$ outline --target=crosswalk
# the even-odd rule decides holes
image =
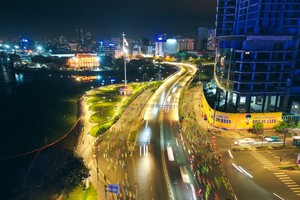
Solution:
[[[275,172],[274,175],[284,184],[293,192],[298,196],[300,196],[300,185],[298,184],[286,174],[283,172]]]
[[[251,151],[251,155],[255,157],[261,164],[262,162],[263,168],[271,168],[276,166],[273,164],[263,156],[259,153],[256,151]]]
[[[298,196],[300,196],[300,185],[298,184],[286,174],[283,172],[274,172],[274,175],[285,185],[293,192]],[[264,168],[271,168],[276,167],[275,165],[268,160],[262,155],[259,152],[255,151],[251,151],[250,154],[256,158],[262,164]]]

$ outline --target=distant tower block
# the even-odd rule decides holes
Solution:
[[[78,49],[78,43],[76,42],[72,42],[70,43],[69,44],[69,45],[71,49],[71,51],[77,51]]]

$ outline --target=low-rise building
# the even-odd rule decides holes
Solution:
[[[77,55],[73,57],[68,60],[68,64],[71,68],[80,69],[85,68],[92,69],[92,68],[100,66],[99,61],[99,57],[96,56],[96,54],[77,54]]]

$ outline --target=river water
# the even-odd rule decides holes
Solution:
[[[40,118],[47,116],[47,113],[41,112],[44,108],[34,106],[40,104],[39,99],[45,100],[51,98],[59,98],[59,94],[64,94],[69,91],[74,96],[77,92],[78,99],[86,90],[115,83],[121,83],[124,79],[124,75],[123,71],[117,72],[86,71],[88,72],[39,70],[27,71],[16,71],[9,67],[2,65],[0,68],[0,104],[2,108],[0,112],[1,141],[0,146],[0,153],[1,177],[4,184],[1,194],[0,199],[11,199],[12,190],[15,186],[14,184],[16,179],[20,179],[19,171],[31,165],[35,154],[11,159],[2,159],[37,148],[33,146],[25,146],[23,141],[29,139],[38,144],[47,143],[47,138],[44,137],[38,128],[37,124],[41,123]],[[152,77],[155,81],[155,76],[159,70],[150,72],[136,73],[129,72],[127,76],[127,83],[145,80],[149,81]],[[71,149],[76,140],[79,131],[75,128],[75,132],[61,142],[68,145],[59,145],[52,148],[58,150],[63,146]],[[165,77],[172,73],[175,69],[161,70],[161,76]],[[52,108],[50,102],[44,109]],[[49,134],[56,127],[49,127]],[[30,107],[30,112],[28,115],[28,110],[23,107]],[[49,126],[51,125],[52,119],[49,119]],[[32,133],[32,130],[39,134],[39,135]]]

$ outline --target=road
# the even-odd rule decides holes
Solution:
[[[144,123],[138,130],[138,134],[137,145],[136,145],[132,155],[127,163],[128,173],[128,179],[129,185],[134,185],[133,189],[132,189],[137,199],[161,199],[172,198],[173,195],[177,199],[185,199],[190,194],[180,192],[174,193],[174,191],[180,191],[182,187],[179,189],[173,185],[173,180],[179,178],[181,181],[179,166],[175,167],[175,171],[170,173],[170,166],[165,163],[166,159],[165,148],[166,142],[163,141],[171,134],[170,127],[173,123],[178,122],[178,102],[180,94],[178,88],[183,86],[191,76],[182,81],[181,85],[177,82],[183,74],[183,77],[190,73],[189,71],[184,68],[180,72],[168,78],[158,90],[153,95],[151,99],[147,102],[144,118]]]
[[[222,186],[216,186],[216,188],[210,188],[211,180],[222,180],[222,179],[205,176],[208,166],[204,165],[201,173],[198,173],[198,178],[194,177],[195,171],[191,171],[190,162],[191,155],[189,151],[191,146],[187,140],[189,136],[186,133],[182,141],[179,135],[179,128],[178,123],[179,119],[178,112],[178,108],[179,98],[182,91],[186,90],[186,86],[196,69],[188,70],[184,68],[179,72],[164,82],[164,83],[152,96],[152,97],[147,103],[142,125],[137,129],[138,133],[137,143],[133,149],[128,147],[129,152],[132,152],[131,156],[126,156],[126,149],[123,136],[131,130],[127,124],[136,124],[132,117],[136,117],[136,109],[128,108],[129,112],[125,120],[121,119],[121,125],[115,125],[124,131],[117,130],[107,135],[103,136],[103,141],[99,150],[103,155],[97,157],[99,161],[99,166],[103,172],[113,182],[121,185],[121,197],[125,199],[125,195],[129,200],[131,198],[136,199],[196,199],[196,191],[202,191],[207,190],[215,192],[208,199],[214,198],[217,192],[224,193],[228,191]],[[186,167],[189,178],[188,182],[184,183],[180,169],[183,165]],[[171,146],[174,154],[174,161],[169,161],[166,148]],[[125,163],[127,167],[121,167],[121,163]],[[200,154],[196,155],[200,160]],[[202,148],[207,148],[204,144]],[[140,121],[137,117],[136,121]],[[199,144],[201,139],[199,138]]]
[[[294,172],[286,170],[280,170],[279,166],[289,163],[293,163],[293,159],[295,160],[299,151],[298,149],[293,152],[290,150],[263,150],[259,151],[254,149],[247,151],[231,152],[233,158],[231,158],[228,152],[233,146],[233,139],[224,137],[217,137],[217,141],[218,151],[222,154],[224,168],[238,199],[243,199],[248,200],[257,198],[258,199],[298,199],[300,195],[300,183],[299,172]],[[231,164],[233,163],[237,166],[241,166],[246,171],[253,177],[248,176],[246,173],[240,171]],[[283,156],[282,162],[280,162],[280,157]],[[266,143],[263,145],[271,145],[270,143]]]
[[[193,179],[190,179],[190,183],[184,183],[181,176],[180,166],[184,166],[188,167],[189,163],[189,156],[183,148],[182,144],[178,144],[178,120],[179,122],[178,110],[179,98],[182,91],[189,83],[196,70],[194,67],[188,66],[190,67],[184,66],[181,71],[168,79],[153,96],[152,100],[150,102],[145,113],[144,120],[148,123],[146,128],[150,129],[145,133],[141,132],[139,139],[140,144],[146,143],[148,138],[152,141],[160,141],[160,145],[156,144],[156,148],[152,153],[154,157],[154,161],[156,162],[155,166],[160,166],[157,168],[163,170],[156,170],[154,177],[157,179],[164,177],[166,183],[168,194],[163,194],[154,198],[149,195],[147,195],[142,191],[146,199],[164,199],[168,197],[171,199],[195,199],[195,183],[193,183]],[[175,157],[176,157],[176,161],[169,161],[166,149],[167,147],[171,147]],[[153,149],[152,144],[148,148]],[[159,175],[162,171],[164,176]],[[144,190],[146,193],[147,189],[145,186]]]
[[[191,112],[187,102],[184,106],[185,117],[182,121],[178,115],[178,106],[180,94],[187,84],[195,71],[184,69],[168,78],[164,83],[152,96],[149,100],[146,96],[142,96],[125,110],[123,116],[107,133],[102,136],[101,141],[96,149],[96,158],[100,172],[94,177],[98,177],[98,183],[102,184],[99,189],[103,191],[103,184],[115,183],[121,186],[120,199],[196,199],[196,192],[200,191],[203,198],[208,199],[235,199],[227,180],[229,179],[238,199],[276,199],[282,197],[286,199],[296,199],[300,194],[299,177],[292,173],[276,171],[260,167],[266,163],[272,156],[268,155],[268,151],[258,152],[232,152],[234,159],[229,156],[228,151],[233,145],[233,139],[206,134],[204,130],[198,129],[203,123],[191,123],[193,118],[201,116],[198,111]],[[184,183],[180,171],[180,166],[186,166],[189,176],[190,183]],[[138,134],[136,144],[127,144],[131,133],[136,130]],[[253,179],[233,167],[232,163],[242,167],[253,176]],[[170,160],[166,148],[170,146],[173,152],[174,160]],[[222,165],[218,162],[216,152],[222,155]],[[106,194],[106,199],[117,199],[112,194]],[[278,162],[279,155],[274,152],[273,157]],[[90,141],[86,133],[84,141]],[[198,103],[189,102],[196,108]],[[92,163],[89,167],[96,168],[96,165]],[[84,154],[88,157],[88,153],[82,149]],[[142,110],[143,106],[145,110],[144,116]],[[216,139],[217,150],[214,145]],[[181,126],[186,129],[181,130]]]

